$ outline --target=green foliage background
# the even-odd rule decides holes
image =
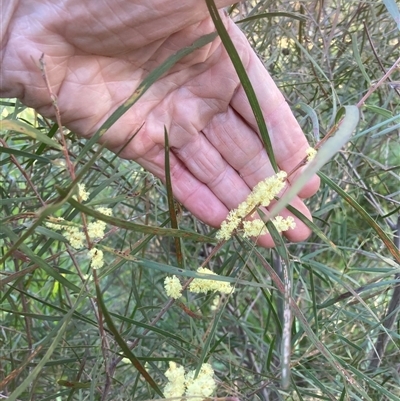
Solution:
[[[216,294],[198,295],[188,294],[173,304],[164,293],[163,281],[168,274],[176,274],[184,280],[196,276],[195,270],[214,251],[214,232],[176,204],[168,204],[169,190],[134,162],[122,160],[99,146],[89,147],[71,132],[65,132],[70,156],[79,177],[73,182],[66,168],[57,126],[14,100],[1,101],[2,124],[0,153],[1,205],[0,244],[1,259],[0,316],[0,396],[13,400],[144,400],[156,398],[166,383],[164,374],[170,360],[194,370],[208,360],[215,368],[219,398],[247,400],[400,400],[399,305],[399,249],[400,87],[398,70],[370,96],[361,108],[361,118],[356,131],[345,147],[322,170],[324,179],[320,191],[308,203],[313,213],[316,232],[304,244],[287,243],[279,250],[261,250],[237,236],[213,253],[207,266],[236,285],[233,295],[221,297],[216,311],[212,307]],[[392,67],[399,55],[399,30],[384,3],[356,1],[270,1],[241,3],[230,10],[289,101],[312,145],[316,145],[335,123],[336,114],[342,105],[354,105]],[[58,216],[79,226],[96,219],[81,211],[99,206],[112,207],[115,226],[109,223],[105,237],[95,245],[104,252],[106,265],[96,272],[90,268],[86,249],[73,250],[60,231],[51,230],[45,223],[49,216]],[[290,326],[290,351],[285,344],[282,313],[289,302],[278,290],[286,270],[290,273],[292,305],[302,311],[304,322],[296,311]],[[82,205],[70,199],[79,181],[85,184],[91,198]],[[282,365],[289,354],[291,377],[288,388],[282,388]],[[169,229],[177,224],[182,232],[178,241]]]

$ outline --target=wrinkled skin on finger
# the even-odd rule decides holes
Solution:
[[[53,92],[57,97],[62,123],[79,135],[89,138],[124,101],[131,95],[148,73],[177,51],[193,43],[198,38],[215,30],[204,3],[192,0],[187,2],[114,0],[91,2],[68,0],[57,2],[33,0],[21,0],[12,12],[2,51],[1,96],[18,97],[24,103],[50,118],[55,118],[54,108],[37,63],[43,53],[47,75]],[[245,199],[256,184],[274,172],[259,136],[257,125],[245,94],[230,60],[218,38],[180,61],[148,90],[141,99],[110,128],[102,138],[108,148],[125,158],[134,160],[164,181],[164,125],[168,131],[171,150],[170,161],[173,190],[175,197],[198,218],[217,228],[232,209]],[[220,12],[226,27],[237,49],[258,97],[271,138],[278,165],[283,170],[290,171],[304,158],[309,145],[283,96],[239,29],[225,14]],[[316,176],[301,191],[291,204],[311,219],[310,212],[302,201],[317,191],[320,182]],[[284,233],[290,241],[303,241],[310,234],[309,229],[295,217],[297,227]],[[258,244],[267,247],[274,246],[269,234],[258,238]],[[220,1],[217,6],[225,6],[227,2]],[[286,217],[291,214],[286,210],[281,214]],[[133,133],[138,130],[138,134],[130,142]]]

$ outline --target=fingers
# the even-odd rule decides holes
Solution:
[[[305,241],[309,237],[311,233],[310,229],[295,216],[286,209],[279,213],[285,219],[291,216],[294,220],[296,224],[296,228],[287,230],[283,234],[288,240],[292,242],[298,242]],[[312,220],[311,214],[309,210],[304,203],[300,198],[296,197],[291,203],[291,205],[300,212],[306,217],[310,220]],[[268,248],[276,246],[271,236],[269,234],[258,237],[256,240],[257,244],[264,247]]]
[[[235,208],[239,202],[246,198],[250,191],[248,186],[239,175],[237,171],[222,157],[220,152],[201,134],[196,136],[196,140],[190,142],[178,149],[173,150],[175,154],[184,164],[193,175],[209,188],[218,199],[229,209]]]
[[[203,131],[210,142],[221,154],[226,162],[232,166],[246,183],[248,187],[252,188],[259,182],[268,177],[273,175],[274,171],[260,138],[255,132],[241,117],[235,110],[229,108],[226,113],[218,114]]]

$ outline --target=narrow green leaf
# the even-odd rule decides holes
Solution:
[[[58,131],[58,127],[59,128],[57,123],[54,123],[50,130],[48,132],[46,136],[50,138],[50,139],[54,137]],[[36,155],[40,155],[43,154],[46,149],[46,145],[42,143],[37,149],[35,153]],[[27,167],[30,167],[34,162],[34,160],[29,160],[27,163]]]
[[[170,172],[170,157],[169,159],[170,151],[168,133],[166,128],[164,125],[165,154],[165,177],[166,181],[165,184],[167,192],[168,205],[171,222],[171,227],[176,230],[179,228],[177,218],[174,201]],[[174,237],[176,252],[177,262],[179,267],[183,268],[184,264],[182,252],[181,242],[179,237]]]
[[[382,116],[389,119],[390,118],[394,117],[393,116],[392,112],[384,108],[378,106],[366,104],[364,104],[364,108]]]
[[[381,132],[389,132],[393,130],[398,129],[400,128],[400,124],[396,124],[383,131],[379,131],[378,130],[383,127],[393,122],[398,121],[400,120],[400,114],[396,114],[396,115],[386,120],[372,126],[360,132],[353,136],[352,141],[354,141],[359,138],[368,134],[371,132],[377,131],[378,133],[373,135],[372,137],[376,136],[382,135]]]
[[[287,17],[295,20],[302,21],[307,21],[307,19],[304,15],[296,13],[286,12],[269,12],[267,13],[263,13],[244,18],[236,22],[238,24],[247,22],[261,19],[266,18],[283,17]]]
[[[312,123],[313,129],[313,136],[315,141],[319,143],[320,137],[320,133],[319,122],[317,114],[314,109],[305,103],[301,102],[300,102],[295,105],[295,109],[300,109],[307,114],[310,118]]]
[[[340,254],[341,254],[339,250],[335,244],[328,238],[318,226],[299,211],[292,206],[287,204],[286,208],[294,215],[300,220],[316,235],[331,248],[335,253]]]
[[[60,150],[62,150],[62,146],[35,128],[21,121],[13,120],[5,120],[0,120],[0,130],[10,130],[18,132],[24,135],[28,136],[53,148]]]
[[[340,397],[339,401],[345,401],[346,392],[346,388],[344,385],[343,390]]]
[[[236,49],[221,19],[217,8],[213,0],[206,0],[207,6],[212,19],[222,42],[234,66],[253,112],[259,131],[272,166],[275,172],[279,171],[274,154],[271,142],[260,106],[253,87]]]
[[[4,308],[0,307],[0,310],[4,312],[19,316],[29,317],[34,319],[48,321],[59,321],[64,317],[62,316],[53,316],[43,315],[32,313],[22,312]]]
[[[311,342],[332,365],[339,374],[346,379],[348,383],[352,386],[369,401],[370,399],[365,391],[348,371],[341,366],[329,350],[318,338],[311,328],[304,315],[293,298],[291,298],[290,302],[292,310]],[[275,271],[265,261],[263,256],[255,248],[253,251],[260,262],[266,269],[276,287],[283,296],[285,295],[285,286]]]
[[[191,343],[180,336],[173,333],[169,331],[166,331],[154,326],[126,317],[116,313],[110,312],[109,312],[111,316],[113,316],[120,320],[130,324],[134,326],[140,327],[152,332],[159,334],[167,338],[173,339],[181,343]],[[171,358],[167,358],[168,361]]]
[[[355,368],[351,365],[347,363],[340,358],[336,356],[335,358],[344,366],[355,375],[360,383],[366,383],[373,388],[379,392],[382,397],[381,399],[385,399],[383,397],[384,394],[388,400],[396,401],[400,401],[400,397],[390,391],[384,387],[380,385],[375,381],[358,369]]]
[[[36,227],[35,232],[42,235],[46,238],[51,238],[57,241],[62,242],[67,242],[65,238],[61,234],[42,226],[38,226],[40,227]]]
[[[22,197],[8,198],[0,199],[0,206],[10,205],[15,204],[17,204],[35,199],[37,199],[36,196],[32,196],[30,197]]]
[[[51,163],[51,160],[45,157],[34,154],[27,152],[11,148],[1,147],[0,148],[0,153],[14,155],[14,156],[23,157],[28,159],[32,159],[42,163]]]
[[[368,87],[372,86],[371,85],[371,81],[366,71],[359,52],[357,35],[353,34],[355,33],[351,34],[351,37],[353,52],[354,57],[359,69],[365,80]]]
[[[312,300],[312,306],[314,319],[315,327],[315,332],[316,336],[318,336],[319,330],[319,324],[317,306],[318,305],[317,300],[315,285],[314,280],[314,274],[312,269],[309,270],[310,274],[310,288]]]
[[[363,348],[361,347],[360,347],[353,342],[352,342],[345,337],[337,333],[338,338],[342,341],[354,348],[358,351],[360,352],[364,352]]]

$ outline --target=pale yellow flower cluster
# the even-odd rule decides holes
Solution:
[[[70,225],[70,223],[63,225],[58,223],[65,221],[62,217],[55,218],[51,217],[49,218],[51,221],[46,223],[48,227],[57,230],[64,230],[63,235],[71,245],[73,248],[78,249],[82,248],[84,246],[86,238],[83,229],[83,227]],[[106,226],[105,222],[99,220],[99,221],[90,222],[87,226],[88,234],[91,239],[99,239],[103,237]],[[111,216],[112,212],[111,208],[100,207],[96,210],[108,216]]]
[[[103,237],[106,226],[105,222],[99,220],[99,221],[92,222],[87,225],[88,234],[91,239],[99,239]]]
[[[84,245],[85,239],[85,235],[83,229],[79,227],[73,226],[67,226],[66,225],[65,230],[63,233],[64,236],[73,248],[78,249],[82,248]]]
[[[206,363],[202,365],[198,375],[194,380],[195,371],[194,370],[190,372],[186,375],[186,391],[185,395],[191,400],[204,400],[212,395],[216,388],[216,384],[214,378],[213,379],[214,372],[211,365]]]
[[[263,221],[259,219],[255,219],[257,220],[248,221],[244,221],[243,224],[243,235],[245,238],[248,237],[257,237],[257,236],[266,234],[268,231],[265,225],[264,221]]]
[[[94,248],[93,248],[88,251],[88,256],[91,261],[91,265],[94,270],[100,269],[104,264],[103,253],[101,250]]]
[[[164,395],[166,398],[181,397],[185,394],[188,400],[194,400],[201,401],[211,396],[216,388],[216,384],[214,378],[213,379],[214,371],[209,363],[202,364],[198,377],[194,378],[195,370],[188,372],[185,376],[183,366],[177,367],[176,362],[169,362],[169,368],[165,374],[168,379],[168,382],[164,389]]]
[[[210,309],[212,311],[216,311],[218,308],[220,301],[220,296],[218,295],[216,296],[215,297],[212,302],[212,306],[211,304]]]
[[[311,162],[315,157],[317,153],[317,150],[312,147],[310,147],[306,150],[307,158],[307,162]]]
[[[86,191],[85,184],[81,183],[79,183],[78,186],[78,192],[80,200],[85,201],[89,198],[90,193]]]
[[[267,178],[256,185],[245,201],[239,204],[238,208],[230,211],[225,221],[221,224],[221,228],[217,233],[216,238],[220,240],[228,240],[241,223],[246,216],[258,207],[262,206],[267,207],[274,198],[276,196],[280,193],[285,186],[285,180],[287,176],[286,172],[280,170],[276,175]]]
[[[196,293],[206,293],[209,291],[217,291],[228,294],[234,290],[231,286],[231,284],[226,282],[208,279],[208,278],[203,279],[201,278],[196,278],[189,284],[189,291]],[[174,275],[170,277],[165,278],[164,283],[164,288],[168,296],[176,299],[180,298],[182,290],[182,286],[178,278]],[[199,267],[196,271],[201,274],[213,275],[218,276],[218,275],[207,268]]]
[[[111,216],[112,214],[112,209],[110,208],[102,207],[98,207],[96,210],[100,213],[101,213],[107,216]]]
[[[169,364],[169,369],[165,373],[166,378],[167,376],[168,382],[163,391],[165,397],[168,398],[177,397],[181,397],[184,393],[186,388],[185,383],[185,375],[183,366],[177,367],[176,363],[171,361]]]
[[[81,227],[73,226],[70,222],[66,222],[66,224],[58,224],[65,221],[65,219],[61,217],[54,218],[49,216],[50,222],[46,222],[46,225],[50,228],[54,230],[64,230],[63,234],[64,236],[73,248],[78,249],[82,248],[84,244],[85,238],[84,232]]]
[[[286,219],[281,216],[277,215],[274,219],[271,220],[278,232],[281,232],[286,231],[290,229],[295,229],[296,225],[294,218],[292,216],[288,216]]]
[[[259,219],[249,221],[243,221],[243,235],[246,239],[246,237],[256,237],[268,233],[268,230],[263,221]],[[286,219],[281,216],[277,216],[277,217],[271,220],[278,232],[286,231],[290,229],[294,229],[296,226],[293,216],[288,216]]]
[[[208,279],[196,278],[189,284],[189,291],[196,293],[205,293],[209,291],[217,291],[228,294],[232,292],[233,289],[230,283],[221,281],[214,280]],[[200,267],[197,269],[197,273],[218,276],[216,273],[207,268]]]
[[[46,223],[49,228],[56,230],[64,230],[63,233],[64,236],[73,248],[78,249],[82,248],[86,245],[86,237],[82,226],[73,225],[69,222],[64,222],[67,224],[59,224],[65,221],[62,217],[57,217],[59,218],[49,217],[50,222]],[[91,240],[97,240],[103,238],[106,227],[106,223],[102,221],[98,220],[99,221],[89,222],[87,226],[87,234]],[[91,265],[93,269],[99,269],[104,265],[103,252],[97,248],[93,248],[88,251],[88,256],[91,261]],[[84,184],[78,184],[79,199],[84,201],[88,199],[90,194],[86,190]],[[105,215],[110,216],[112,215],[112,209],[103,207],[100,207],[96,210]]]
[[[89,223],[87,227],[89,237],[92,239],[99,239],[103,237],[104,237],[104,233],[106,228],[106,223],[100,220]],[[112,212],[113,211],[109,208],[101,207],[96,209],[98,210],[97,211],[108,216],[111,216]]]
[[[164,281],[164,287],[167,295],[172,298],[176,299],[180,298],[182,290],[182,286],[178,278],[174,275],[171,277],[166,277]]]

